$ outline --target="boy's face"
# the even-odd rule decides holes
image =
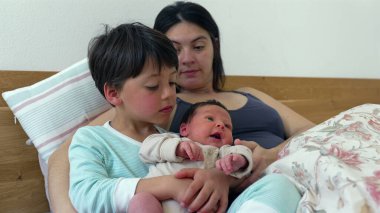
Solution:
[[[175,91],[176,71],[175,67],[163,67],[160,73],[156,65],[155,66],[149,61],[145,64],[142,73],[134,78],[127,79],[118,95],[121,101],[121,105],[115,106],[121,109],[119,115],[122,114],[126,119],[156,124],[165,124],[169,121],[170,115],[174,108],[176,95]]]
[[[191,119],[189,123],[182,123],[180,129],[181,136],[187,137],[193,141],[198,142],[202,144],[215,146],[220,147],[224,145],[232,145],[233,140],[232,133],[232,122],[230,116],[226,110],[218,106],[214,105],[208,105],[197,108],[194,115]]]

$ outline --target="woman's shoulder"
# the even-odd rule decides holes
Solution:
[[[176,103],[177,104],[176,107],[177,108],[176,111],[180,110],[178,111],[186,110],[194,103],[198,102],[202,101],[204,101],[197,96],[195,95],[185,95],[185,96],[181,94],[177,94]]]
[[[240,88],[233,90],[235,91],[244,93],[253,94],[251,95],[256,95],[262,93],[264,93],[254,88],[250,87],[242,87]]]
[[[288,108],[283,106],[286,106],[284,105],[279,101],[267,94],[259,90],[249,87],[243,87],[236,90],[237,91],[244,92],[249,94],[255,97],[263,102],[273,108],[277,111],[284,108]]]
[[[237,89],[234,91],[239,92],[249,94],[264,102],[270,99],[274,99],[272,97],[261,91],[251,87],[242,87]]]

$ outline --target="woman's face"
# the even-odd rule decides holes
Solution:
[[[173,43],[177,51],[179,62],[179,69],[177,83],[181,86],[184,91],[189,90],[200,90],[212,88],[213,71],[212,66],[214,52],[213,49],[213,45],[210,36],[207,31],[195,24],[188,22],[180,22],[169,29],[166,34]]]

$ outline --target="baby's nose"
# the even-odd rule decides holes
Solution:
[[[220,123],[219,122],[216,126],[220,128],[224,129],[224,125]]]

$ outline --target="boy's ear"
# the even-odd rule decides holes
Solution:
[[[189,133],[188,130],[188,124],[186,123],[181,123],[180,128],[180,136],[187,137]]]
[[[122,101],[119,97],[119,92],[115,87],[111,86],[109,86],[106,82],[104,85],[104,94],[107,101],[111,104],[115,106],[119,105],[123,102]]]

